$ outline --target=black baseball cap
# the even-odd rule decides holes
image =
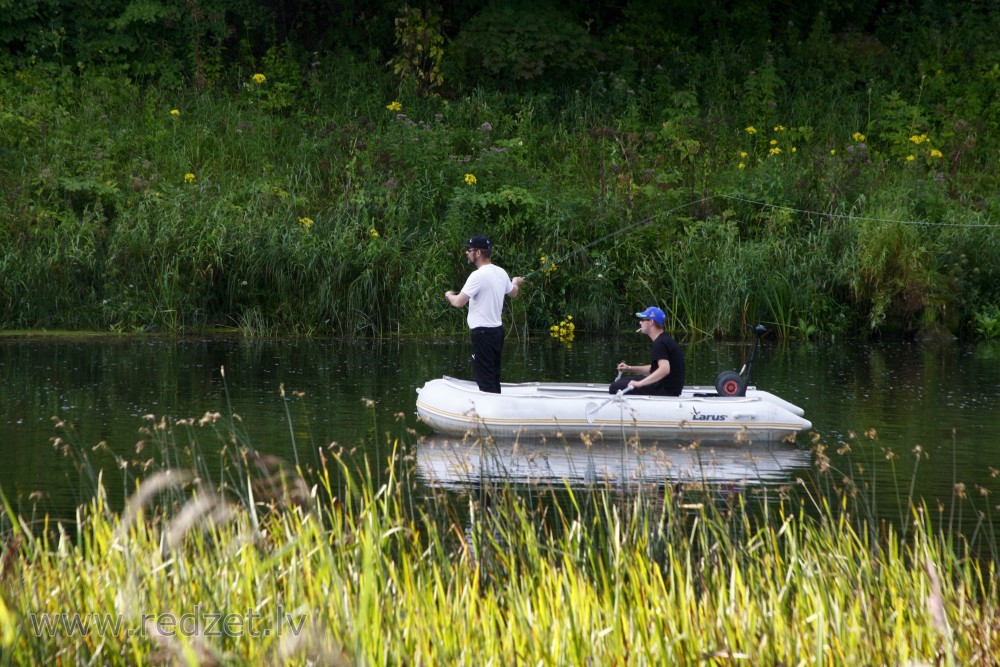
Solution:
[[[477,235],[469,239],[464,245],[465,248],[472,249],[491,250],[492,245],[490,239],[484,235]]]

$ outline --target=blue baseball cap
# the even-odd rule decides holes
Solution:
[[[665,321],[665,316],[664,311],[657,307],[653,306],[649,306],[645,311],[637,312],[636,316],[642,319],[646,319],[654,321],[657,324],[662,326]]]

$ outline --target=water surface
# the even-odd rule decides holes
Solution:
[[[34,506],[65,516],[89,492],[88,481],[52,442],[55,437],[88,456],[93,469],[102,469],[112,502],[124,496],[136,467],[122,474],[121,462],[140,459],[135,444],[146,437],[139,431],[166,418],[169,423],[214,412],[239,415],[238,429],[263,453],[309,465],[318,460],[317,450],[337,443],[372,461],[384,461],[393,440],[402,435],[402,447],[412,449],[420,483],[438,484],[426,462],[440,456],[441,437],[419,445],[405,431],[430,434],[415,418],[416,387],[441,374],[469,377],[467,340],[410,341],[174,339],[47,339],[33,338],[0,340],[0,375],[6,388],[0,403],[0,487],[19,510]],[[799,449],[783,446],[769,450],[767,466],[744,466],[746,484],[792,484],[811,471],[813,441],[828,444],[835,468],[826,481],[841,484],[845,477],[865,491],[883,511],[892,513],[913,483],[916,495],[951,504],[958,483],[974,501],[998,490],[1000,412],[995,407],[1000,380],[1000,345],[994,343],[842,342],[777,343],[765,340],[754,368],[753,383],[803,407],[815,430],[799,438]],[[580,337],[570,345],[542,337],[529,340],[511,335],[504,352],[504,381],[611,381],[617,361],[644,363],[649,343],[640,336]],[[559,477],[558,470],[581,471],[580,480],[592,473],[634,475],[635,463],[605,448],[582,458],[558,443],[549,443],[549,465],[511,466],[509,474],[526,478]],[[711,384],[719,370],[739,369],[748,351],[747,344],[685,340],[689,384]],[[226,441],[226,420],[217,431],[197,431],[201,452],[211,464]],[[192,441],[188,429],[172,429],[170,447],[183,448]],[[688,443],[661,443],[667,459]],[[669,479],[669,469],[646,465],[642,469]],[[714,457],[732,463],[737,457],[728,450]],[[604,467],[586,472],[595,460]],[[724,474],[720,466],[705,478]],[[415,456],[428,446],[429,455]]]

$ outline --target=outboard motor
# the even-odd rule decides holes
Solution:
[[[755,325],[746,325],[754,331],[754,339],[749,357],[747,361],[739,372],[729,370],[721,372],[716,378],[715,387],[719,396],[745,396],[750,379],[753,362],[761,336],[768,331],[763,325],[759,323]]]

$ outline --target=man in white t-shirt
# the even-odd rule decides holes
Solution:
[[[504,335],[501,316],[504,296],[517,296],[524,277],[515,277],[512,281],[505,270],[493,264],[491,259],[492,245],[487,236],[474,236],[465,243],[467,261],[476,267],[459,293],[448,290],[444,295],[453,307],[460,308],[469,304],[467,321],[471,331],[473,376],[482,392],[500,393],[501,358]]]

